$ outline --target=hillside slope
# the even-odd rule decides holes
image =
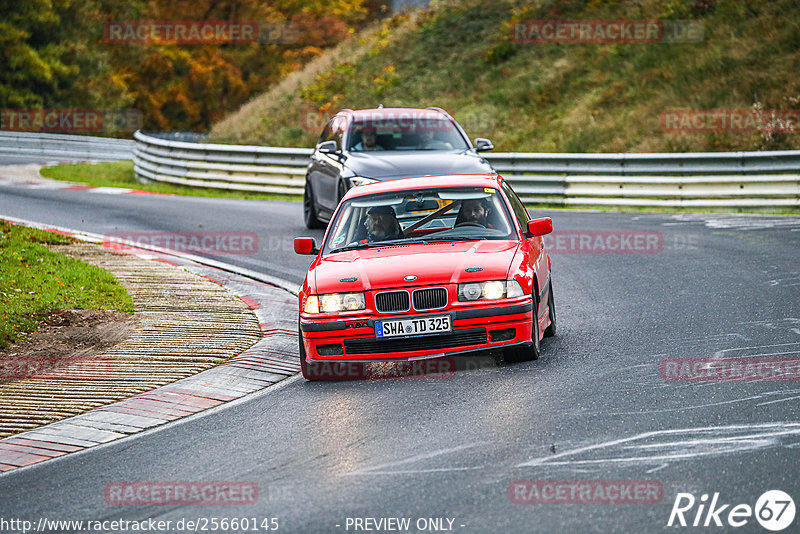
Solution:
[[[795,122],[785,133],[760,129],[742,133],[723,128],[701,133],[665,131],[661,115],[668,110],[800,110],[800,4],[795,0],[689,0],[677,1],[545,0],[534,2],[466,0],[434,3],[431,9],[395,17],[352,38],[277,85],[213,127],[210,137],[217,142],[286,146],[312,146],[321,130],[320,117],[342,108],[440,106],[452,112],[472,137],[490,137],[499,151],[584,152],[614,152],[764,150],[800,148],[800,133]],[[524,43],[512,39],[514,22],[551,19],[584,20],[691,20],[702,27],[703,36],[698,42]]]

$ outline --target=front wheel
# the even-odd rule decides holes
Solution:
[[[299,344],[298,351],[300,362],[301,373],[306,380],[316,380],[310,371],[308,363],[306,359],[306,353],[304,345],[303,340],[302,330],[298,320],[298,334]]]
[[[315,202],[311,185],[307,179],[304,191],[303,207],[304,211],[304,223],[308,229],[319,229],[324,228],[324,224],[319,220],[316,211]]]
[[[549,285],[548,300],[548,304],[549,310],[548,315],[550,320],[550,324],[544,332],[544,337],[551,337],[555,336],[556,332],[556,312],[553,294],[552,279]]]
[[[503,357],[506,363],[515,363],[535,360],[539,359],[540,351],[539,328],[538,323],[538,305],[535,299],[533,303],[532,320],[532,331],[530,344],[508,348],[503,350]]]

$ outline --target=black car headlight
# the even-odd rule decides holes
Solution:
[[[355,176],[348,179],[352,187],[357,187],[359,186],[377,182],[377,180],[365,177]]]
[[[495,280],[491,281],[477,282],[459,284],[458,289],[458,301],[490,300],[519,297],[523,295],[522,289],[519,283],[515,280]]]

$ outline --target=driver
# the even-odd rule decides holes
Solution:
[[[476,223],[488,228],[492,227],[488,222],[488,217],[491,212],[491,209],[488,200],[485,198],[463,200],[461,209],[458,216],[459,224],[468,223]]]
[[[351,148],[354,151],[368,151],[385,150],[381,145],[377,144],[377,129],[368,125],[361,130],[361,141]]]
[[[367,236],[370,242],[398,239],[403,237],[403,233],[395,214],[394,209],[390,206],[376,206],[369,209],[367,213],[367,217],[364,223],[367,231]]]

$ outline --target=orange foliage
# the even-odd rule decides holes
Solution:
[[[364,21],[370,14],[364,6],[366,0],[276,0],[267,4],[260,0],[145,0],[137,20],[184,21],[258,21],[262,26],[261,38],[265,38],[264,27],[271,31],[265,42],[230,44],[105,44],[111,55],[111,78],[115,84],[124,83],[128,92],[133,95],[134,105],[144,114],[144,128],[151,130],[207,130],[212,123],[240,106],[254,95],[260,93],[287,73],[297,69],[328,47],[349,36],[349,28]],[[111,19],[133,20],[129,14],[118,17],[112,14]],[[374,10],[374,2],[366,4]]]

